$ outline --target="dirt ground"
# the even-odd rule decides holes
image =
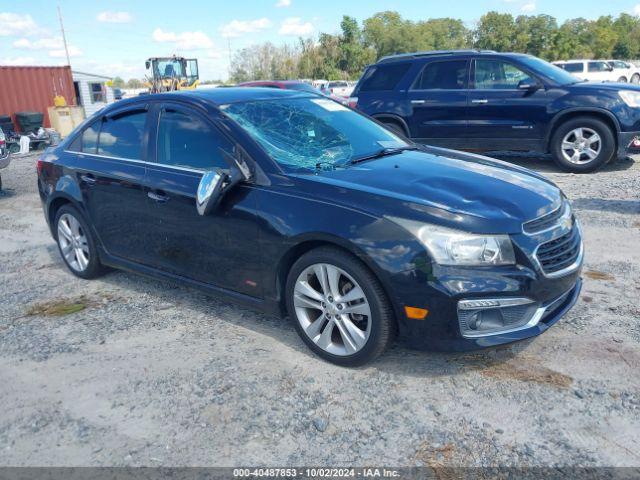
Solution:
[[[82,281],[68,273],[46,226],[36,188],[35,156],[16,158],[2,174],[5,189],[0,198],[0,465],[85,466],[145,465],[149,466],[328,465],[528,466],[533,465],[640,466],[640,205],[640,161],[626,160],[590,176],[561,173],[549,162],[523,157],[513,158],[517,163],[543,172],[560,185],[571,200],[585,233],[586,258],[583,293],[577,306],[555,326],[535,340],[469,355],[412,351],[397,345],[371,366],[347,370],[324,362],[311,354],[288,321],[261,315],[187,288],[116,271],[96,281]]]

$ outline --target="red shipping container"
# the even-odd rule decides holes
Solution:
[[[0,66],[0,114],[11,115],[15,128],[19,129],[15,116],[15,112],[30,111],[44,113],[44,127],[50,127],[50,121],[48,115],[47,108],[54,105],[54,97],[61,94],[66,100],[68,105],[77,105],[71,69],[69,66]]]

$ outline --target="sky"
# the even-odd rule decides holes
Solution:
[[[484,13],[493,10],[515,14],[550,14],[560,21],[575,17],[596,18],[601,15],[617,15],[624,12],[640,16],[640,0],[459,0],[451,2],[427,0],[223,0],[154,0],[59,0],[73,69],[84,72],[129,78],[143,78],[145,74],[144,62],[148,57],[176,54],[198,58],[201,80],[227,79],[230,54],[252,44],[270,41],[278,45],[295,42],[300,37],[315,37],[320,32],[337,33],[342,15],[350,15],[361,21],[375,13],[386,10],[397,10],[404,18],[416,21],[444,17],[460,18],[471,28]],[[66,65],[56,5],[52,0],[0,1],[0,65]]]

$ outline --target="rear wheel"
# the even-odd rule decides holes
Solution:
[[[636,84],[640,83],[640,74],[636,73],[632,75],[631,79],[631,83]]]
[[[63,260],[72,273],[80,278],[89,279],[95,278],[103,274],[105,270],[99,260],[95,241],[88,225],[77,209],[70,205],[63,205],[56,214],[55,223],[56,240]]]
[[[620,76],[622,77],[619,77],[617,81],[621,83],[627,83],[628,81],[627,77],[624,76]]]
[[[615,150],[615,140],[612,130],[603,122],[593,117],[578,117],[564,123],[557,129],[552,138],[550,148],[556,163],[565,170],[577,173],[583,173],[592,172],[607,162],[613,157]]]
[[[289,274],[286,289],[288,311],[301,338],[320,357],[341,366],[356,366],[369,362],[381,354],[393,340],[395,333],[395,325],[391,306],[378,280],[360,260],[337,248],[323,247],[308,252],[295,262]]]

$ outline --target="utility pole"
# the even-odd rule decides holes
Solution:
[[[63,42],[67,61],[67,65],[71,66],[70,65],[70,58],[66,38],[60,6],[58,3],[57,8],[60,25]]]
[[[228,43],[228,55],[229,59],[228,68],[228,77],[227,81],[229,81],[231,77],[231,70],[232,66],[231,65],[232,59],[231,48],[231,44],[230,37],[227,37]]]

